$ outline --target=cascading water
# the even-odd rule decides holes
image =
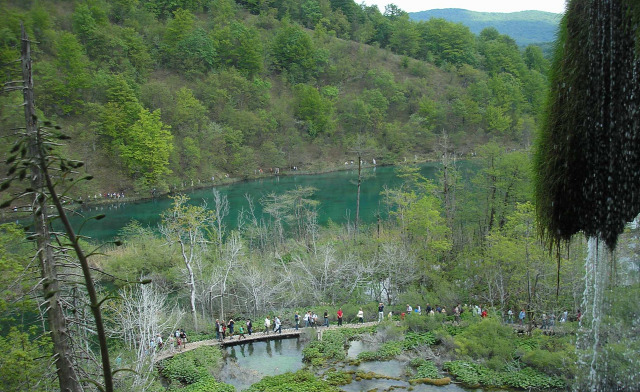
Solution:
[[[578,351],[578,361],[579,367],[582,371],[578,373],[577,385],[586,386],[592,391],[596,391],[599,384],[598,361],[600,337],[600,328],[602,320],[605,287],[608,281],[608,274],[611,257],[611,253],[597,237],[590,237],[588,241],[588,251],[585,263],[585,275],[584,280],[585,286],[582,303],[582,314],[576,347]]]
[[[640,227],[636,224],[627,225],[627,231],[621,235],[615,253],[608,249],[602,240],[592,236],[588,242],[588,254],[585,260],[584,292],[581,306],[582,316],[576,342],[578,358],[576,378],[574,385],[574,391],[638,391],[640,386],[638,370],[640,366],[640,273]]]

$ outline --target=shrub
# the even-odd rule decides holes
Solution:
[[[410,332],[406,334],[403,344],[405,350],[412,349],[421,345],[431,345],[435,344],[435,334],[431,332],[427,332],[419,333]]]
[[[432,361],[426,361],[416,368],[416,378],[428,378],[435,379],[440,377],[439,372],[436,366]]]
[[[217,382],[211,375],[207,375],[195,383],[181,389],[182,392],[235,392],[235,387],[231,385],[223,383]]]
[[[409,363],[410,366],[416,368],[427,362],[427,360],[423,358],[419,357],[412,359]]]
[[[397,341],[403,339],[406,330],[403,326],[398,326],[394,323],[390,322],[384,322],[379,325],[377,329],[377,338],[382,342],[393,341]]]
[[[488,387],[496,387],[500,388],[507,387],[525,389],[547,389],[565,388],[565,381],[559,377],[553,376],[548,376],[530,368],[517,369],[503,372],[493,370],[481,365],[464,361],[445,362],[443,369],[455,376],[460,382],[468,386],[473,387],[483,386]]]
[[[194,350],[179,354],[169,359],[162,361],[159,366],[162,375],[169,380],[169,383],[194,384],[203,379],[207,378],[211,373],[220,368],[222,361],[222,351],[217,347],[204,346]]]
[[[325,375],[325,379],[330,385],[337,386],[346,385],[352,382],[353,378],[353,374],[349,372],[339,371],[328,371]]]
[[[402,353],[403,349],[403,341],[394,341],[385,343],[375,352],[368,351],[364,351],[358,354],[357,358],[362,361],[371,361],[378,360],[382,361],[389,360]]]
[[[370,332],[374,329],[370,328],[360,329],[353,329],[346,328],[324,332],[322,341],[314,341],[308,344],[302,351],[304,361],[309,363],[313,366],[318,366],[322,365],[328,361],[338,361],[343,360],[346,356],[345,344],[348,340],[361,333]]]
[[[292,391],[309,392],[337,392],[341,391],[337,387],[330,385],[327,381],[321,380],[308,371],[301,370],[294,373],[288,372],[280,375],[269,377],[265,377],[257,383],[252,385],[247,391],[250,392],[259,392],[263,391],[276,392],[288,392]]]
[[[515,342],[516,338],[511,327],[502,325],[498,320],[489,318],[470,326],[454,337],[454,340],[457,346],[456,351],[461,356],[478,360],[483,360],[497,370],[505,363],[513,359]]]

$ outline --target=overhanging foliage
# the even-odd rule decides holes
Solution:
[[[551,88],[545,120],[538,136],[534,165],[536,173],[535,195],[542,234],[554,243],[568,239],[580,230],[589,236],[597,236],[603,239],[611,250],[615,247],[618,236],[624,229],[624,225],[640,212],[640,195],[636,191],[640,185],[640,134],[638,112],[640,105],[640,59],[637,52],[638,32],[637,3],[632,1],[604,1],[574,0],[569,3],[562,25],[551,73]]]

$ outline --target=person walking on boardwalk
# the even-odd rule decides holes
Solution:
[[[219,330],[220,328],[220,324],[219,319],[216,319],[215,324],[216,340],[220,340],[220,334]]]
[[[223,341],[225,337],[225,332],[226,328],[224,320],[221,320],[220,324],[219,322],[219,341]]]
[[[378,321],[379,323],[383,321],[384,319],[384,304],[381,302],[380,301],[378,308]]]
[[[168,343],[170,348],[170,352],[173,353],[175,352],[175,338],[173,333],[170,333],[169,337],[168,338]]]
[[[358,319],[361,324],[365,323],[364,322],[364,314],[362,308],[360,308],[358,313],[357,314]]]
[[[181,327],[180,332],[180,337],[182,340],[183,347],[186,348],[187,340],[187,336],[185,331]]]
[[[524,308],[522,308],[519,314],[518,319],[519,317],[519,322],[521,326],[524,325],[524,320],[526,316],[526,312],[525,312]]]
[[[324,318],[324,325],[325,327],[329,327],[329,321],[328,312],[326,309],[323,316]]]
[[[240,340],[244,338],[245,338],[244,331],[244,329],[242,325],[240,325],[238,329],[238,333],[239,335],[238,340]]]
[[[296,311],[294,317],[295,330],[297,330],[299,329],[300,317],[298,311]]]
[[[312,316],[312,326],[315,328],[317,328],[318,319],[318,315],[314,312]]]
[[[338,326],[342,326],[343,312],[341,308],[339,308],[339,310],[337,312],[337,318]]]
[[[177,347],[178,351],[182,351],[182,340],[180,336],[180,331],[178,328],[175,332],[175,335]]]
[[[271,322],[269,318],[269,316],[266,316],[264,323],[265,330],[264,333],[267,334],[268,334],[271,326]]]
[[[227,326],[228,326],[229,333],[229,337],[232,338],[234,334],[234,329],[235,323],[233,319],[230,319]]]
[[[281,322],[278,316],[275,316],[274,321],[274,333],[278,333],[281,334]]]
[[[252,324],[251,319],[247,319],[246,323],[247,329],[248,334],[251,336],[252,332]]]
[[[304,316],[303,319],[305,323],[305,328],[310,326],[310,318],[309,311],[307,311]]]
[[[158,333],[155,339],[155,343],[158,350],[163,348],[163,340],[161,336],[162,335]]]

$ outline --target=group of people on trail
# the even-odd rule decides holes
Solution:
[[[183,328],[179,328],[169,334],[167,341],[168,346],[171,352],[175,352],[177,344],[177,351],[182,351],[186,347],[187,339],[187,335]],[[158,333],[155,337],[150,340],[149,345],[150,351],[152,352],[157,349],[158,350],[162,349],[165,345],[165,344],[160,333]]]
[[[228,337],[232,339],[237,335],[239,340],[246,339],[245,331],[250,337],[253,333],[253,325],[250,317],[238,326],[231,317],[227,322],[216,319],[215,325],[216,339],[222,342]],[[453,308],[454,324],[460,324],[462,314],[467,308],[471,313],[471,315],[483,318],[489,317],[487,308],[476,305],[464,305],[458,304]],[[310,327],[315,328],[320,325],[318,316],[315,312],[307,311],[302,317],[297,310],[294,316],[294,327],[296,331],[302,327],[300,322],[304,322],[304,327]],[[187,336],[184,329],[180,328],[170,334],[167,342],[172,352],[176,349],[181,352],[186,346]],[[282,334],[282,322],[280,316],[273,316],[273,323],[270,317],[266,316],[264,323],[264,334],[275,333]],[[540,317],[540,328],[544,330],[554,328],[556,321],[555,313],[548,314],[543,312]],[[423,310],[420,305],[413,306],[406,304],[406,311],[400,313],[400,319],[404,320],[407,315],[423,315]],[[437,304],[433,307],[427,302],[424,314],[429,315],[441,314],[446,315],[447,311],[445,307]],[[149,341],[149,351],[152,352],[163,347],[164,343],[160,334]],[[518,325],[525,325],[527,313],[523,307],[517,315]],[[510,308],[504,321],[508,324],[515,324],[516,313]],[[378,322],[384,321],[385,314],[384,310],[385,306],[381,301],[378,305]],[[336,313],[337,325],[343,326],[344,312],[340,307]],[[358,323],[364,324],[364,308],[360,308],[356,315]],[[559,323],[569,322],[569,314],[566,309],[559,317]],[[323,321],[322,326],[329,327],[329,313],[326,309],[323,314]],[[575,320],[580,321],[582,315],[579,309]],[[394,314],[391,310],[387,316],[390,321]]]
[[[556,316],[553,312],[549,314],[543,312],[540,316],[540,328],[543,330],[551,329],[555,326],[556,320]],[[519,325],[524,326],[527,313],[523,307],[518,314],[518,321]],[[514,324],[514,318],[515,312],[510,308],[507,313],[506,324]],[[564,310],[561,314],[559,320],[560,323],[566,323],[569,319],[569,314],[567,310]],[[578,310],[575,320],[579,322],[581,319],[582,315],[580,310]]]
[[[229,338],[233,337],[235,333],[235,322],[231,317],[226,324],[224,320],[216,319],[215,325],[216,337],[217,341],[223,341],[228,334]],[[245,333],[245,326],[248,333],[250,336],[252,333],[252,329],[253,325],[250,319],[247,319],[245,324],[240,323],[238,327],[237,334],[239,340],[246,338]]]

